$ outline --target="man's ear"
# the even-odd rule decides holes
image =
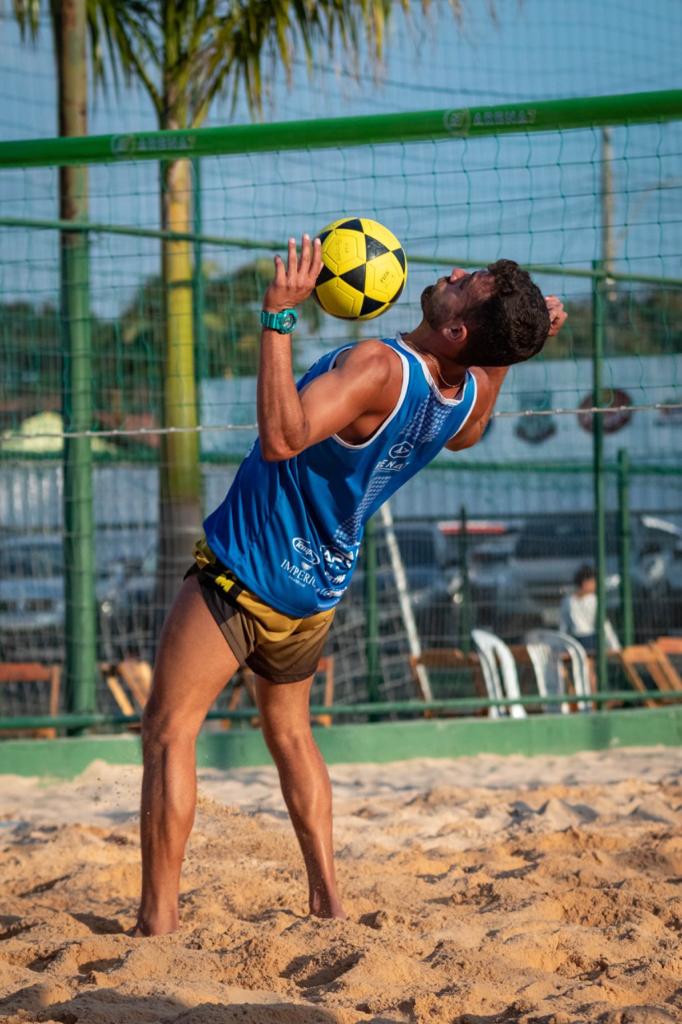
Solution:
[[[461,321],[445,328],[445,332],[448,338],[459,345],[461,345],[465,342],[468,335],[468,331],[466,325]]]

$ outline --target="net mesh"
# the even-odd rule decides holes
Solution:
[[[196,161],[176,199],[187,201],[189,238],[176,242],[186,273],[174,282],[177,316],[195,356],[203,512],[219,504],[255,434],[255,389],[261,296],[271,272],[271,256],[290,235],[316,231],[344,214],[369,216],[389,226],[407,250],[411,273],[399,304],[370,327],[334,320],[307,303],[295,344],[295,364],[301,373],[324,350],[378,331],[385,337],[417,325],[421,290],[453,265],[480,266],[505,256],[530,266],[543,292],[561,295],[569,313],[568,325],[536,360],[512,369],[486,436],[474,449],[443,456],[396,495],[392,505],[418,639],[423,648],[467,646],[471,626],[484,626],[515,642],[534,626],[559,624],[559,606],[580,564],[593,560],[593,265],[606,265],[603,384],[597,403],[604,426],[609,616],[617,631],[623,627],[622,554],[616,513],[626,484],[635,640],[682,630],[682,477],[679,472],[679,435],[682,428],[680,242],[682,123],[668,123],[391,144],[204,157]],[[166,290],[160,276],[160,174],[153,161],[132,159],[89,167],[89,264],[94,538],[99,663],[130,657],[151,661],[164,609],[157,600],[159,472],[162,456]],[[61,328],[57,168],[3,167],[0,206],[0,370],[3,380],[0,510],[4,538],[0,638],[3,659],[62,661],[67,630],[63,589],[63,436],[74,432],[60,396],[65,366]],[[364,700],[372,643],[380,656],[379,696],[398,699],[415,693],[408,657],[414,649],[381,525],[377,527],[378,634],[367,636],[366,574],[361,570],[337,616],[330,648],[335,657],[335,701]],[[97,685],[100,710],[113,707],[104,672]],[[628,452],[630,468],[616,471],[619,451]]]

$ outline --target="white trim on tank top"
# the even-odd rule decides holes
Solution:
[[[400,352],[390,349],[396,353],[402,362],[403,368],[402,382],[400,394],[393,410],[366,442],[354,444],[345,441],[337,434],[331,435],[331,439],[335,441],[345,448],[352,450],[362,449],[367,447],[373,443],[376,439],[386,428],[399,411],[402,405],[406,394],[409,381],[409,363],[407,358]],[[330,367],[331,369],[335,365],[338,358],[343,352],[353,347],[352,345],[348,345],[338,351]]]
[[[476,375],[467,370],[467,373],[473,383],[474,393],[468,410],[462,421],[454,434],[453,433],[448,440],[449,441],[456,437],[461,432],[471,416],[476,404],[478,389],[478,383]]]
[[[447,398],[441,392],[422,356],[404,341],[401,334],[399,332],[396,336],[396,341],[419,361],[427,383],[437,399],[443,404],[451,406],[455,406],[460,404],[465,396],[466,386],[469,378],[474,376],[468,370],[466,371],[460,398]]]

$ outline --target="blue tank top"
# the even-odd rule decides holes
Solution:
[[[306,617],[335,606],[349,585],[357,559],[366,521],[387,499],[439,453],[446,442],[464,426],[476,401],[476,378],[467,371],[460,397],[451,400],[442,396],[423,359],[398,337],[382,340],[401,357],[403,368],[402,388],[395,408],[369,440],[353,445],[334,435],[308,448],[290,459],[273,463],[263,460],[257,440],[241,465],[223,503],[204,521],[205,536],[212,551],[251,591],[274,608],[294,617]],[[346,345],[322,356],[297,383],[298,391],[332,367],[340,353],[351,347]]]

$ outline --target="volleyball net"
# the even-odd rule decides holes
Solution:
[[[402,698],[411,694],[415,631],[419,648],[468,647],[471,628],[482,625],[515,642],[534,626],[557,626],[559,604],[580,564],[592,561],[599,573],[602,607],[626,642],[682,631],[682,436],[681,91],[189,131],[0,143],[0,369],[5,388],[0,410],[0,518],[3,536],[0,654],[3,660],[66,663],[66,700],[72,711],[106,711],[114,706],[100,667],[131,657],[151,660],[161,618],[204,515],[221,500],[255,434],[255,389],[261,301],[276,251],[284,252],[287,237],[316,232],[342,215],[371,217],[391,228],[407,250],[408,283],[398,305],[374,323],[339,322],[308,301],[294,343],[296,368],[302,372],[322,351],[365,336],[388,336],[417,325],[422,288],[454,266],[473,268],[507,257],[527,266],[545,293],[563,297],[569,323],[533,362],[512,368],[487,434],[474,449],[445,453],[394,497],[393,525],[376,521],[358,578],[339,611],[332,641],[338,702],[365,700],[369,676],[373,697]]]

